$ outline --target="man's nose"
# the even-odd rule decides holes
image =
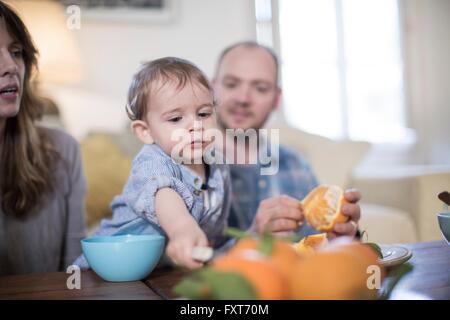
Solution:
[[[250,104],[251,98],[251,91],[249,87],[242,86],[236,93],[236,94],[235,98],[238,103],[243,106],[247,106]]]
[[[18,67],[17,63],[13,60],[9,52],[4,52],[4,50],[0,50],[0,76],[12,75],[18,72]]]

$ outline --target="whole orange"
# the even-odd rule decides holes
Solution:
[[[217,271],[235,272],[241,275],[251,284],[255,291],[257,298],[265,300],[285,299],[289,298],[289,292],[287,280],[281,271],[277,268],[273,262],[254,250],[249,249],[247,250],[242,250],[239,254],[225,255],[214,260],[212,264],[212,268]]]
[[[364,290],[367,276],[362,264],[352,259],[351,254],[343,252],[329,252],[315,255],[298,265],[296,277],[293,277],[294,285],[294,299],[353,299],[365,297]]]
[[[291,244],[285,241],[277,239],[274,239],[272,249],[266,257],[268,259],[286,276],[289,277],[293,271],[298,260],[302,258],[296,251]],[[249,250],[254,250],[258,251],[259,247],[261,244],[261,240],[256,238],[247,237],[239,240],[233,248],[229,251],[228,255],[239,255],[243,252]]]

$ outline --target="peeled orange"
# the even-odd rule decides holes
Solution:
[[[341,213],[341,208],[344,203],[346,203],[343,190],[338,186],[333,186],[321,185],[312,190],[302,201],[303,210],[306,219],[309,224],[317,230],[324,232],[332,231],[336,223],[345,222],[350,218]]]

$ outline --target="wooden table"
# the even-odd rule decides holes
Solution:
[[[401,299],[404,295],[405,298],[415,298],[409,294],[419,294],[424,298],[446,300],[450,300],[450,246],[444,241],[437,241],[433,242],[427,242],[402,245],[412,250],[413,256],[409,261],[414,267],[413,271],[402,280],[395,289],[393,293],[393,299],[397,293]]]
[[[92,271],[81,272],[81,289],[75,289],[69,290],[66,283],[70,274],[61,272],[0,277],[0,299],[137,299],[162,299],[140,281],[118,283],[108,282],[104,281]]]
[[[0,277],[0,299],[143,299],[150,300],[175,298],[171,290],[183,275],[182,271],[170,269],[160,269],[154,271],[148,278],[142,281],[118,283],[113,283],[104,281],[91,271],[81,273],[81,290],[74,289],[69,290],[66,285],[67,278],[71,275],[62,272],[54,273],[24,275]],[[410,298],[445,299],[450,301],[450,246],[443,241],[437,241],[402,245],[412,250],[413,254],[410,263],[414,266],[414,270],[403,279],[393,292],[393,298]]]

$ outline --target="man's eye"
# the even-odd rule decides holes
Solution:
[[[269,88],[265,87],[256,87],[256,90],[261,93],[265,93],[269,91]]]
[[[224,85],[226,88],[231,89],[236,87],[237,85],[236,83],[232,82],[225,82]]]
[[[175,123],[180,121],[182,118],[183,117],[177,116],[179,117],[174,117],[169,119],[168,121],[171,122]]]

